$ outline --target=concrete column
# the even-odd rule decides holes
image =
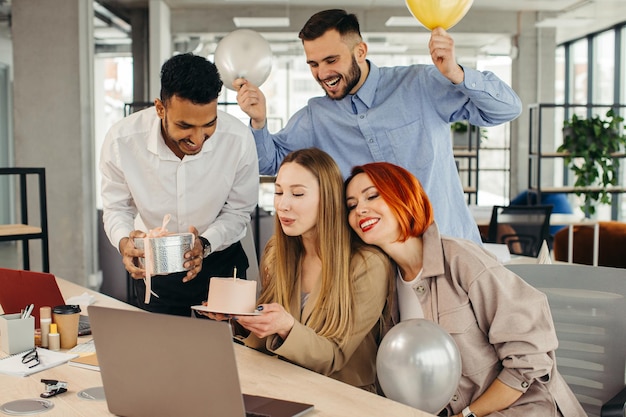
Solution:
[[[517,33],[514,39],[517,49],[517,56],[512,63],[512,87],[520,97],[524,105],[523,111],[520,117],[512,123],[511,138],[511,196],[515,196],[520,192],[528,188],[528,180],[529,128],[529,113],[528,106],[539,102],[550,103],[554,101],[555,69],[555,30],[548,28],[539,29],[534,26],[539,16],[533,12],[519,12],[517,22]],[[543,127],[543,141],[542,146],[544,150],[550,149],[554,142],[551,125],[544,122]],[[544,163],[542,167],[544,183],[551,183],[553,179],[552,167]]]
[[[150,42],[149,49],[150,75],[149,102],[159,97],[160,92],[160,69],[162,65],[172,54],[171,18],[170,10],[163,0],[149,0],[149,26]]]
[[[47,198],[50,241],[51,272],[78,284],[95,286],[97,266],[95,187],[94,182],[93,83],[93,8],[91,0],[14,0],[12,4],[12,23],[14,74],[14,117],[15,165],[19,167],[45,167],[47,179]],[[34,267],[39,259],[34,258]]]

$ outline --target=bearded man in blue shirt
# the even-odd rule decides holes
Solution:
[[[286,154],[297,149],[315,147],[322,149],[333,157],[346,178],[353,166],[375,161],[386,161],[405,167],[419,179],[433,204],[436,221],[442,234],[481,242],[478,229],[465,202],[463,190],[454,159],[449,123],[465,120],[475,126],[495,126],[512,120],[521,114],[521,101],[512,89],[492,73],[462,67],[456,63],[453,39],[443,28],[434,28],[428,45],[434,65],[415,65],[400,67],[378,67],[367,59],[367,44],[363,42],[357,17],[343,10],[333,9],[319,12],[310,18],[299,33],[311,72],[327,95],[310,99],[307,105],[294,114],[283,129],[271,135],[266,125],[266,100],[258,87],[241,78],[233,80],[233,87],[238,90],[237,101],[242,110],[251,118],[250,126],[256,142],[260,174],[274,175]]]

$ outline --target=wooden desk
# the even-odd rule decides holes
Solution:
[[[306,415],[312,417],[337,416],[348,417],[379,416],[409,417],[432,417],[432,415],[365,391],[245,347],[235,344],[235,350],[242,389],[245,393],[269,396],[314,404],[316,409]],[[44,391],[44,385],[39,381],[43,378],[61,380],[68,383],[68,392],[51,398],[55,405],[51,410],[41,413],[42,417],[88,417],[111,416],[104,401],[91,401],[78,398],[77,393],[81,390],[102,385],[99,372],[80,368],[66,364],[23,378],[0,375],[0,404],[19,399],[36,398]],[[65,298],[81,294],[86,291],[97,297],[96,305],[128,309],[137,309],[135,307],[64,280],[57,278],[62,293]],[[81,342],[87,341],[90,337],[82,337]]]
[[[593,266],[598,266],[599,240],[599,222],[595,220],[585,218],[575,214],[552,213],[550,217],[550,226],[560,226],[558,225],[568,226],[568,263],[573,263],[573,226],[585,226],[594,227]],[[491,218],[492,206],[469,206],[471,212],[475,221],[478,226],[489,226]]]

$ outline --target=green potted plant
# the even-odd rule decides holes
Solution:
[[[467,121],[460,121],[451,123],[450,127],[452,135],[453,141],[453,145],[456,147],[469,147],[469,142],[468,129],[472,129],[471,130],[472,135],[475,135],[476,129],[479,129],[480,138],[480,142],[481,142],[487,139],[487,130],[484,128],[478,128],[477,126],[471,125],[471,127]]]
[[[574,174],[576,179],[574,185],[577,189],[576,196],[584,195],[584,200],[581,208],[587,216],[595,213],[594,201],[604,204],[610,203],[611,199],[609,191],[606,187],[617,185],[618,181],[619,158],[614,157],[616,153],[621,152],[626,144],[626,137],[621,129],[624,119],[611,109],[606,114],[606,119],[602,119],[597,114],[590,118],[581,118],[574,114],[569,120],[564,121],[563,128],[563,144],[557,148],[557,151],[567,153],[564,160]],[[591,187],[601,187],[598,189],[588,189]]]

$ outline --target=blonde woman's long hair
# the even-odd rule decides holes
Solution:
[[[322,263],[321,284],[320,294],[313,309],[312,315],[306,325],[313,329],[320,335],[342,344],[346,336],[351,333],[353,326],[352,283],[350,275],[351,247],[351,236],[347,220],[342,174],[335,162],[327,153],[315,148],[310,148],[295,151],[286,156],[281,165],[288,163],[296,163],[311,172],[318,181],[320,193],[317,223],[317,235],[316,250]],[[266,245],[261,264],[263,290],[258,303],[279,303],[292,314],[297,315],[291,308],[293,298],[302,296],[297,291],[304,248],[301,236],[288,236],[283,232],[277,216],[275,223],[275,234]]]

